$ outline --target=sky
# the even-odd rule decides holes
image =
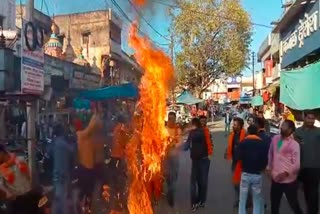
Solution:
[[[261,27],[259,24],[264,25],[271,26],[271,22],[279,19],[282,13],[281,2],[284,0],[241,0],[244,7],[250,15],[253,23],[258,24],[258,25],[253,25],[253,36],[251,46],[251,50],[257,53],[260,45],[271,31],[271,28]],[[100,9],[104,9],[108,7],[113,7],[117,12],[117,9],[112,6],[111,0],[35,0],[36,8],[51,16],[55,14],[62,14],[78,12],[82,12]],[[166,6],[155,2],[162,2],[172,4],[174,4],[173,0],[158,0],[153,2],[153,7],[146,11],[142,11],[143,15],[152,26],[164,36],[168,36],[168,29],[170,25],[170,19],[168,15]],[[169,53],[168,46],[164,45],[170,42],[160,36],[154,31],[142,20],[140,20],[141,29],[154,41],[161,47]],[[131,19],[135,19],[137,15],[133,9],[129,5],[128,0],[115,0],[128,14]],[[128,21],[124,21],[123,41],[126,41],[127,29],[129,25]],[[122,48],[126,51],[129,47],[124,43]],[[247,76],[250,75],[250,72],[245,70],[243,75]],[[20,2],[25,3],[26,0],[16,0],[18,5]],[[255,62],[257,68],[261,67],[260,63]]]

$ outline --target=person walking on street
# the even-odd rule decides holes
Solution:
[[[242,170],[240,188],[239,214],[246,214],[246,208],[249,191],[252,195],[253,207],[253,214],[263,214],[264,210],[263,206],[262,187],[262,173],[265,169],[267,165],[268,161],[268,144],[258,137],[258,129],[255,125],[250,125],[247,130],[248,135],[238,147],[236,150],[237,160],[242,162]]]
[[[71,195],[72,197],[71,190],[71,173],[73,168],[75,147],[71,144],[75,142],[69,142],[67,130],[62,124],[57,124],[53,129],[53,134],[54,138],[53,140],[54,144],[53,153],[54,157],[53,172],[54,196],[54,201],[53,205],[52,214],[65,214],[70,213],[67,202],[70,201]]]
[[[263,111],[258,111],[257,119],[258,118],[260,118],[264,120],[264,125],[265,133],[268,135],[270,135],[270,124],[268,120],[266,118],[265,120],[264,113]]]
[[[239,187],[241,179],[241,173],[242,171],[240,162],[238,162],[237,157],[235,152],[240,143],[245,139],[246,133],[245,129],[243,128],[244,124],[244,121],[240,118],[234,118],[233,121],[233,130],[229,136],[228,141],[228,145],[226,150],[225,157],[227,160],[232,161],[231,168],[231,169],[233,173],[233,179],[232,177],[235,193],[235,200],[234,207],[237,207],[239,204]]]
[[[262,118],[256,118],[255,123],[256,127],[257,125],[258,131],[258,135],[269,147],[272,139],[267,133],[265,129],[265,120]]]
[[[175,202],[174,198],[177,180],[178,179],[179,161],[179,151],[178,151],[182,141],[182,136],[181,131],[180,129],[176,123],[176,113],[174,112],[169,112],[168,117],[168,121],[167,128],[166,126],[169,136],[169,150],[165,159],[164,164],[165,175],[165,179],[167,186],[167,197],[168,203],[170,207],[174,207]]]
[[[297,129],[295,134],[296,140],[300,143],[301,151],[301,164],[300,179],[303,184],[304,194],[307,207],[307,214],[317,214],[319,211],[319,192],[320,170],[320,148],[319,144],[320,138],[320,128],[315,127],[315,114],[312,112],[305,112],[304,122],[303,126]]]
[[[268,157],[268,163],[267,170],[271,175],[272,182],[271,189],[271,214],[279,214],[280,204],[284,193],[292,210],[294,214],[301,214],[303,213],[298,201],[298,185],[297,178],[300,167],[300,148],[298,142],[294,140],[293,136],[292,136],[295,131],[295,123],[289,120],[285,120],[281,126],[281,134],[273,137],[270,147]]]
[[[210,158],[213,153],[213,149],[211,141],[207,137],[199,119],[195,117],[192,121],[192,125],[194,129],[190,131],[187,141],[186,145],[185,150],[190,150],[190,156],[192,161],[191,176],[191,210],[195,211],[199,208],[204,207],[206,202],[207,197],[208,181],[208,176],[210,165]]]
[[[225,136],[227,136],[230,132],[230,128],[232,120],[232,115],[230,111],[230,109],[227,109],[226,113],[224,114],[225,126]]]

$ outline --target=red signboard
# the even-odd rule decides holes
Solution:
[[[264,62],[265,76],[267,78],[272,77],[273,61],[274,60],[267,60]]]

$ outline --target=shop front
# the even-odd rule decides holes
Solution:
[[[280,29],[280,34],[281,42],[280,46],[281,68],[284,69],[290,69],[298,67],[302,67],[308,64],[310,64],[320,59],[320,13],[319,9],[320,1],[316,0],[314,1],[308,1],[304,4],[299,5],[299,11],[297,15],[292,17],[285,26]]]
[[[229,77],[227,80],[227,88],[228,92],[227,93],[227,98],[232,102],[239,102],[241,94],[241,82],[242,78],[239,76],[235,76],[233,77]]]

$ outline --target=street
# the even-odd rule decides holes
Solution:
[[[205,208],[197,211],[197,213],[210,214],[214,212],[219,214],[226,213],[224,214],[238,213],[233,208],[234,192],[231,183],[231,174],[230,165],[224,158],[224,153],[226,146],[226,139],[224,135],[224,125],[222,121],[218,121],[211,125],[210,126],[212,133],[213,131],[214,145],[214,157],[211,163],[209,175],[209,180],[208,199]],[[191,164],[188,151],[180,155],[180,170],[176,195],[176,207],[173,209],[168,207],[164,199],[156,209],[156,214],[185,214],[192,213],[190,210],[190,193],[189,189],[190,175],[190,168]],[[269,187],[270,185],[267,178],[265,180],[264,194],[267,202],[269,205]],[[280,213],[290,213],[285,197],[282,198],[282,207]],[[270,206],[268,205],[268,214]],[[302,196],[301,192],[299,196]]]

